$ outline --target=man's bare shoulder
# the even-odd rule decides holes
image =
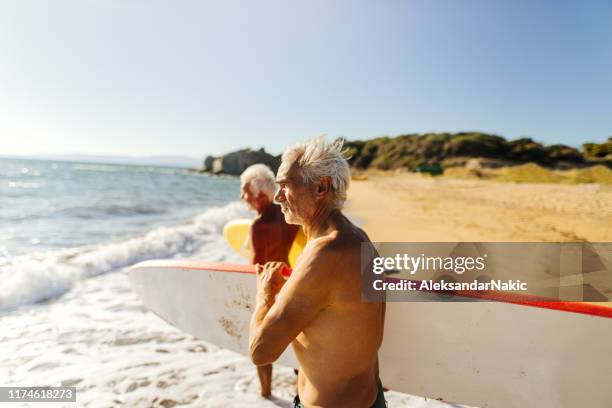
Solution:
[[[344,272],[353,270],[360,264],[361,258],[361,247],[363,242],[370,242],[367,236],[359,228],[352,226],[355,228],[346,228],[335,230],[329,234],[311,241],[305,249],[304,260],[308,270],[317,273],[325,274],[329,279],[335,276],[340,277]]]
[[[364,231],[348,221],[347,224],[335,231],[335,234],[328,239],[324,244],[324,248],[322,250],[329,253],[340,253],[345,257],[361,253],[361,248],[363,243],[371,243],[370,239]]]

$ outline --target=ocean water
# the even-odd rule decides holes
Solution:
[[[76,281],[115,271],[146,259],[182,257],[218,258],[219,254],[232,255],[222,239],[221,229],[229,219],[251,215],[239,201],[239,180],[234,177],[214,177],[176,168],[12,159],[0,159],[0,278],[3,283],[0,293],[0,312],[60,296],[70,290]]]

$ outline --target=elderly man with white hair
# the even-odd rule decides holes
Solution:
[[[283,155],[276,181],[280,188],[275,197],[288,223],[301,225],[306,232],[308,242],[288,279],[283,278],[284,263],[274,262],[257,267],[258,274],[256,303],[250,326],[250,353],[254,364],[271,364],[291,343],[299,363],[298,394],[294,401],[295,407],[385,407],[384,395],[379,378],[377,353],[382,341],[385,309],[385,302],[363,302],[361,291],[361,244],[370,242],[367,235],[347,219],[341,212],[350,178],[350,170],[342,151],[342,141],[328,143],[322,136],[289,148]]]
[[[258,214],[250,228],[251,264],[264,264],[270,261],[274,261],[287,263],[290,249],[299,227],[286,223],[279,206],[273,203],[273,199],[276,186],[274,173],[265,164],[256,164],[247,168],[241,175],[241,199]],[[260,382],[260,392],[262,396],[267,397],[271,395],[272,364],[257,365],[257,370]]]

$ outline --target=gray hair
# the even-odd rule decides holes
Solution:
[[[276,187],[275,182],[275,175],[269,167],[263,164],[255,164],[248,167],[240,176],[241,182],[241,187],[248,183],[252,194],[256,196],[262,191],[272,202],[274,196]]]
[[[331,178],[332,189],[334,194],[332,202],[333,208],[341,209],[346,201],[350,178],[350,170],[347,159],[343,150],[344,139],[338,139],[333,142],[327,142],[324,136],[319,136],[290,147],[282,154],[282,162],[287,162],[296,159],[299,166],[300,173],[305,184],[319,181],[321,177],[328,176]]]

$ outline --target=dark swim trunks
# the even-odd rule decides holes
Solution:
[[[384,398],[382,383],[378,379],[378,390],[376,399],[374,403],[371,407],[372,408],[387,408],[386,402]],[[296,395],[293,402],[294,404],[294,408],[305,408],[304,405],[300,402],[299,395]]]

